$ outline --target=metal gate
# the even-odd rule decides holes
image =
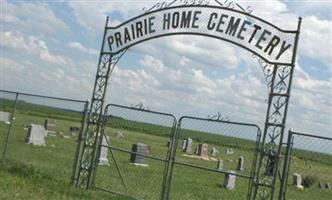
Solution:
[[[261,133],[260,128],[256,125],[226,121],[189,117],[182,117],[178,123],[178,128],[175,135],[176,139],[175,146],[172,153],[172,167],[170,171],[171,183],[170,187],[166,192],[167,199],[188,199],[192,200],[211,199],[227,199],[231,200],[246,199],[250,199],[256,168],[255,170]],[[230,177],[235,181],[234,185],[228,183]]]
[[[176,120],[173,115],[145,110],[140,107],[129,107],[111,104],[106,107],[104,116],[105,124],[102,130],[103,135],[100,139],[101,143],[99,151],[99,164],[95,179],[95,188],[117,194],[128,196],[137,199],[161,199],[166,182],[165,178],[168,168],[172,139],[172,135],[173,131],[176,126]],[[106,150],[109,155],[104,155]]]
[[[285,152],[285,157],[284,161],[282,182],[279,196],[279,200],[312,200],[310,199],[321,200],[330,199],[332,195],[331,185],[332,183],[332,138],[325,137],[314,135],[294,132],[290,130],[288,135],[287,146]]]

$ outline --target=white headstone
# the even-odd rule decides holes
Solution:
[[[216,157],[219,152],[215,147],[213,147],[211,152],[211,156]]]
[[[105,134],[102,139],[102,143],[101,150],[99,158],[99,160],[98,164],[101,165],[109,165],[109,161],[107,156],[108,154],[108,147],[104,147],[108,145],[107,141],[109,139],[109,136],[105,136]],[[107,140],[105,139],[107,138]]]
[[[225,153],[227,154],[225,155],[232,155],[234,153],[232,149],[233,148],[227,148]]]
[[[222,159],[218,159],[217,168],[218,171],[222,171],[223,169],[223,160]]]
[[[8,123],[9,123],[10,119],[10,113],[6,112],[0,111],[0,121],[2,121]]]
[[[185,140],[183,140],[182,146],[182,150],[185,151],[187,143],[187,142],[186,138]]]
[[[192,153],[192,144],[193,140],[190,138],[188,138],[186,144],[185,153],[189,154]]]
[[[229,171],[229,172],[225,174],[224,184],[223,185],[226,189],[231,190],[235,189],[236,176],[234,174],[236,173],[233,171]],[[231,173],[233,174],[230,174]]]
[[[45,146],[45,137],[47,136],[47,132],[43,126],[34,124],[31,124],[28,130],[27,136],[25,140],[26,140],[26,143],[36,145],[40,145]]]
[[[297,173],[294,173],[293,176],[293,186],[294,184],[297,188],[302,189],[303,189],[302,180],[301,175]]]

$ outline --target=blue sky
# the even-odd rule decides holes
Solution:
[[[172,36],[149,41],[131,48],[119,63],[113,74],[107,96],[108,102],[130,105],[141,102],[153,109],[180,115],[196,115],[202,117],[220,112],[234,120],[255,123],[262,127],[265,120],[267,89],[263,74],[256,60],[252,58],[249,52],[222,41],[194,36]],[[113,26],[142,13],[142,7],[154,5],[157,1],[147,1],[111,0],[102,1],[1,1],[1,67],[0,88],[5,89],[40,94],[90,100],[106,16],[110,16]],[[284,1],[271,0],[267,1],[235,1],[243,6],[251,6],[253,14],[269,21],[284,29],[296,29],[298,16],[303,17],[303,22],[288,118],[288,128],[320,135],[331,136],[332,122],[332,81],[331,77],[332,69],[332,3],[328,1]]]

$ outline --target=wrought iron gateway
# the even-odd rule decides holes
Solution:
[[[93,185],[96,168],[97,156],[101,137],[97,137],[103,126],[102,114],[108,81],[116,64],[129,48],[137,44],[156,38],[171,35],[198,35],[226,41],[249,51],[266,63],[263,71],[269,80],[269,96],[263,138],[260,145],[258,164],[255,169],[251,199],[273,199],[276,188],[279,168],[279,157],[283,138],[291,87],[301,23],[301,18],[299,18],[297,29],[293,31],[283,30],[264,20],[245,12],[217,6],[203,5],[188,5],[174,6],[173,2],[164,4],[147,9],[145,13],[129,20],[115,27],[108,26],[109,19],[107,18],[94,87],[86,129],[82,137],[81,150],[77,158],[78,164],[74,179],[76,186],[89,188]]]

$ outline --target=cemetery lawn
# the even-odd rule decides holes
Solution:
[[[74,188],[70,184],[76,148],[77,137],[69,133],[69,126],[80,126],[80,115],[74,112],[66,112],[59,109],[48,108],[39,109],[35,107],[19,106],[15,115],[16,119],[13,125],[8,148],[6,163],[0,167],[0,199],[116,199],[130,199],[101,191],[96,189],[88,191]],[[166,145],[169,138],[167,131],[159,131],[164,128],[128,122],[126,126],[110,125],[106,128],[105,133],[110,136],[111,145],[116,148],[112,152],[121,172],[127,189],[123,186],[110,152],[109,153],[110,166],[100,166],[97,171],[96,186],[122,193],[141,199],[159,199],[162,187],[165,163],[159,160],[147,159],[148,167],[136,166],[129,163],[130,153],[121,150],[131,151],[132,144],[140,142],[150,145],[152,149],[152,156],[161,159],[166,159],[167,149]],[[235,190],[229,191],[220,186],[224,179],[224,173],[199,169],[175,163],[174,168],[170,195],[170,199],[199,200],[211,199],[239,200],[246,199],[249,182],[246,178],[237,177]],[[299,199],[303,200],[312,198],[325,200],[332,196],[332,191],[318,189],[318,181],[309,189],[300,190],[291,185],[293,172],[300,173],[303,177],[308,175],[315,176],[318,180],[332,182],[332,161],[327,163],[325,159],[310,159],[305,157],[305,151],[300,156],[294,157],[290,172],[287,198],[292,199]],[[193,149],[198,145],[197,134],[202,138],[213,138],[213,141],[203,141],[209,143],[209,148],[216,147],[220,152],[217,157],[224,160],[224,170],[236,170],[237,160],[240,156],[244,156],[245,164],[245,171],[236,173],[249,176],[254,153],[255,143],[234,138],[227,138],[233,140],[236,145],[228,146],[224,143],[215,142],[216,138],[205,133],[187,132],[184,136],[194,138]],[[56,136],[47,136],[46,145],[41,147],[25,144],[24,140],[27,133],[26,126],[32,123],[43,125],[46,118],[56,119]],[[217,161],[208,161],[187,157],[178,147],[175,161],[212,169],[216,169]],[[1,151],[2,151],[4,138],[8,125],[0,122]],[[234,155],[225,155],[225,149],[230,147],[234,150]],[[122,132],[125,137],[124,139],[116,138],[116,132]],[[225,137],[219,136],[220,141],[227,139]],[[326,154],[321,156],[326,159]],[[4,110],[0,105],[0,110]],[[133,123],[136,127],[132,127]]]

